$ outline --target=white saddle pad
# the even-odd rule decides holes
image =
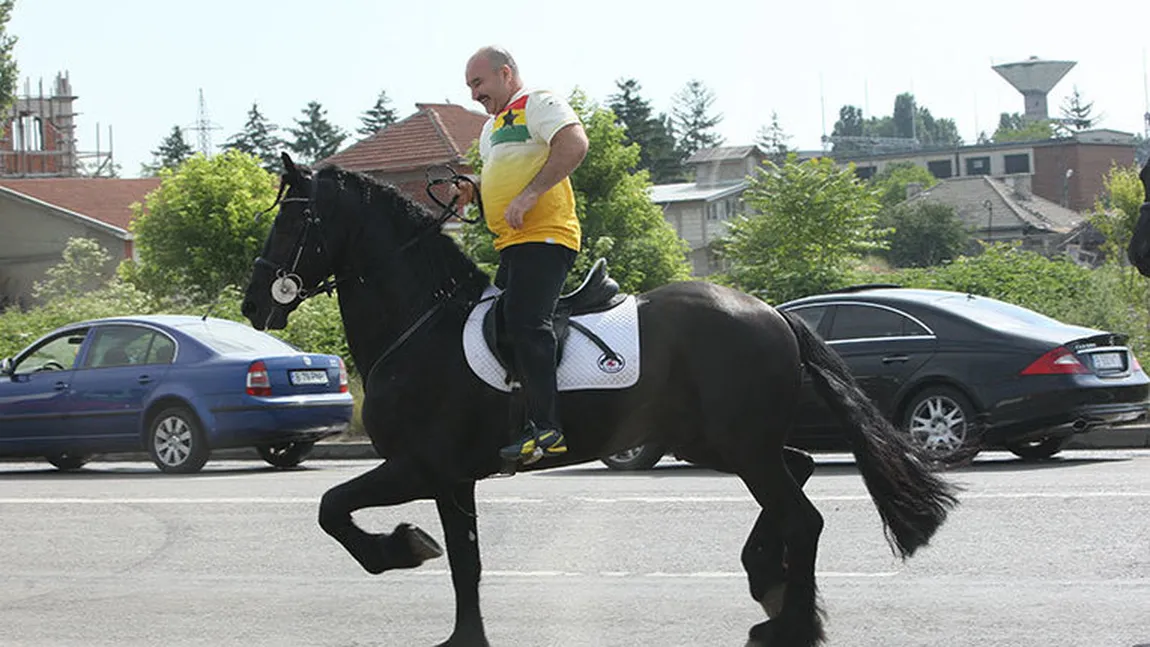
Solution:
[[[622,359],[620,363],[609,362],[603,351],[578,330],[570,329],[557,374],[559,391],[591,389],[620,389],[632,386],[638,381],[640,370],[639,339],[636,298],[631,294],[624,302],[608,311],[577,316],[572,319],[590,329]],[[511,390],[506,380],[507,374],[485,342],[482,328],[484,317],[494,303],[492,298],[479,303],[471,312],[463,330],[463,345],[468,364],[475,375],[494,388],[507,392]],[[501,291],[490,286],[482,297],[493,297]]]

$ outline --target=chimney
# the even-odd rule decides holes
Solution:
[[[1012,195],[1016,200],[1025,201],[1031,199],[1031,176],[1028,174],[1016,174],[1018,175],[1007,176],[1008,184],[1012,190]]]

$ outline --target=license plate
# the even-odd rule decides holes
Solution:
[[[328,376],[326,370],[301,370],[299,371],[294,371],[290,373],[290,380],[293,385],[311,385],[328,384]]]
[[[1095,369],[1105,370],[1122,369],[1123,365],[1121,354],[1117,353],[1097,353],[1092,356]]]

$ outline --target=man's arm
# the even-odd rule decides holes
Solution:
[[[509,204],[504,215],[505,219],[514,230],[522,227],[524,215],[535,205],[539,197],[571,174],[581,164],[590,146],[582,124],[574,123],[563,127],[552,137],[548,159],[530,183]]]

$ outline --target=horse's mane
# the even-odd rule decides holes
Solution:
[[[425,259],[425,265],[433,271],[423,271],[421,283],[430,283],[429,289],[442,289],[445,283],[452,282],[481,290],[489,283],[489,279],[463,251],[453,237],[441,231],[429,231],[430,227],[438,229],[437,218],[426,206],[417,202],[394,186],[364,174],[343,169],[335,165],[322,167],[316,174],[317,179],[333,181],[340,196],[357,196],[352,202],[358,205],[358,212],[355,217],[361,219],[365,229],[374,224],[386,225],[392,231],[391,242],[397,249],[416,236],[420,237],[405,254]]]

